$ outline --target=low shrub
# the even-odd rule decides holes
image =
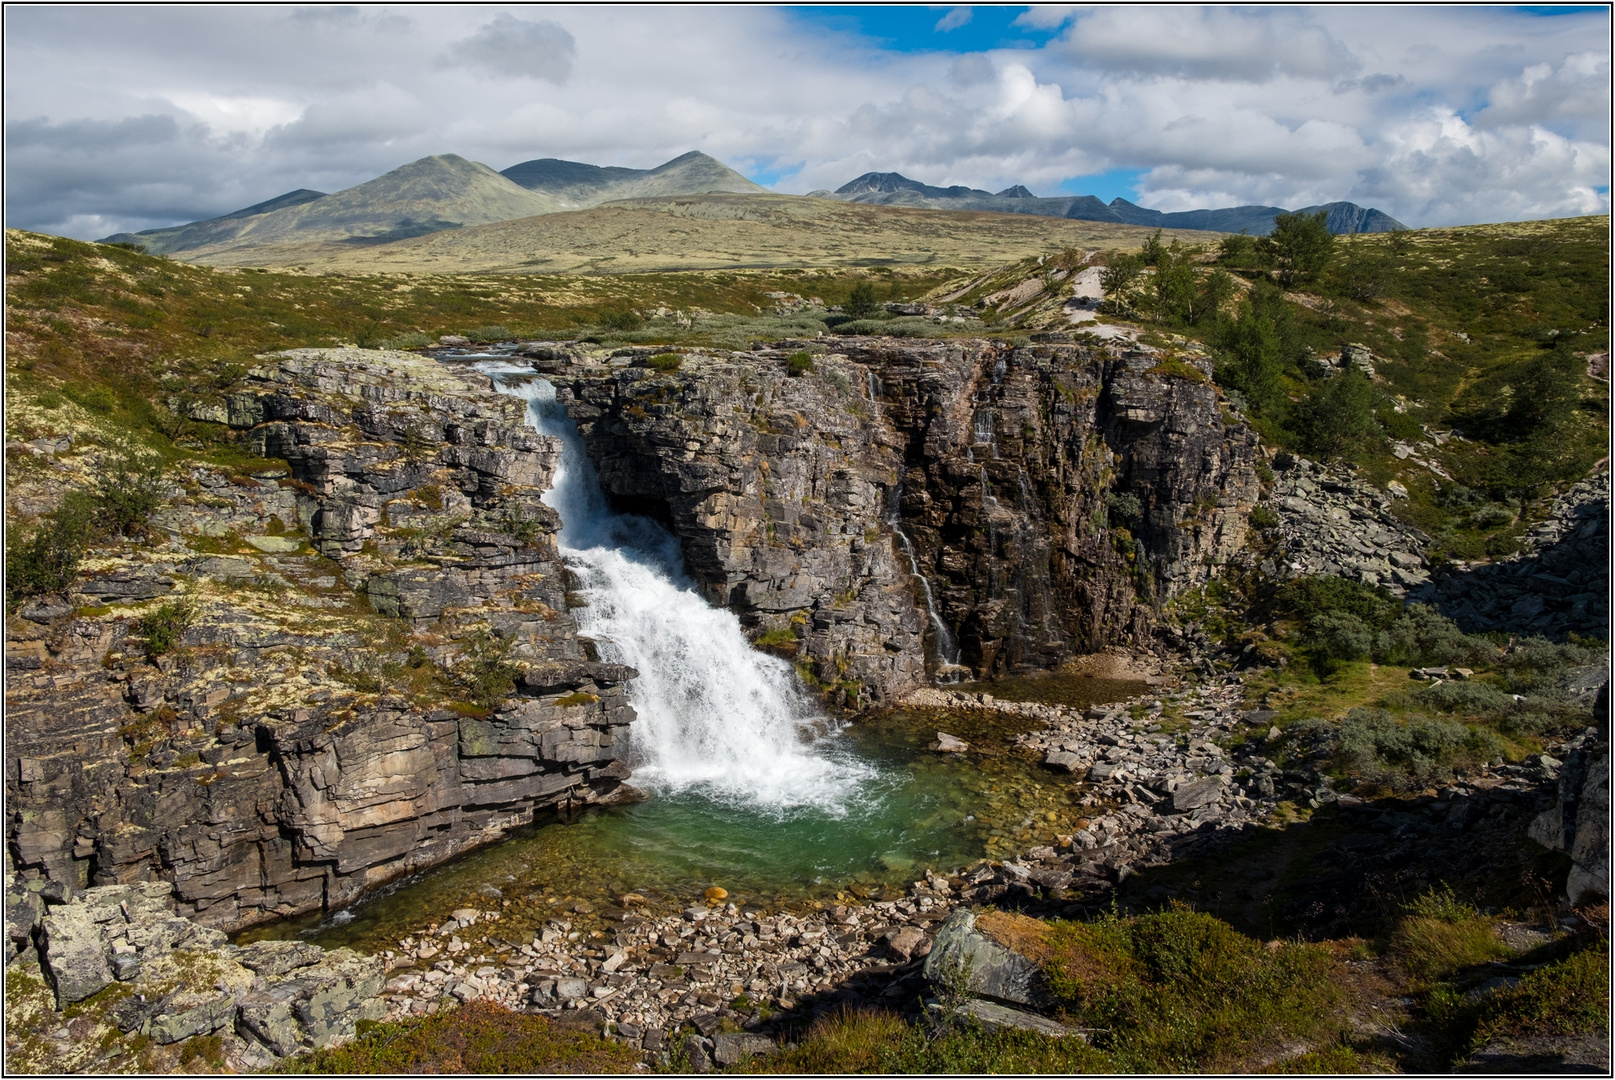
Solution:
[[[1478,1047],[1500,1037],[1521,1037],[1541,1035],[1579,1035],[1609,1030],[1609,956],[1607,940],[1524,976],[1517,985],[1483,997],[1473,1041]]]
[[[380,346],[385,349],[398,350],[410,350],[428,347],[436,344],[437,339],[428,334],[412,332],[401,334],[383,341]]]
[[[667,352],[650,356],[646,362],[647,367],[660,372],[670,372],[678,370],[682,362],[682,358],[678,353]]]
[[[1382,783],[1398,790],[1416,789],[1451,778],[1455,767],[1489,760],[1501,754],[1503,746],[1497,733],[1485,727],[1475,727],[1447,719],[1416,716],[1398,720],[1382,709],[1354,708],[1337,724],[1319,720],[1304,721],[1293,729],[1297,736],[1319,739],[1336,768],[1368,782]]]
[[[382,1023],[360,1022],[358,1036],[344,1045],[298,1055],[280,1062],[275,1071],[285,1074],[463,1073],[481,1074],[630,1073],[641,1060],[641,1052],[608,1040],[593,1032],[559,1025],[545,1017],[513,1011],[482,1000],[424,1018]]]
[[[154,658],[170,653],[180,645],[184,632],[195,620],[197,613],[195,605],[188,600],[183,599],[164,603],[134,622],[131,634],[143,641],[147,655]]]
[[[790,354],[787,358],[787,372],[792,377],[799,377],[813,372],[814,367],[811,355],[806,351],[798,351]]]
[[[1052,956],[1044,969],[1050,989],[1081,1026],[1104,1029],[1093,1036],[1093,1045],[1106,1053],[1113,1071],[1166,1072],[1212,1069],[1234,1065],[1273,1042],[1319,1034],[1341,998],[1329,952],[1318,946],[1295,942],[1262,944],[1209,915],[1176,906],[1163,912],[1128,918],[1114,916],[1088,923],[1053,923],[1046,942]]]
[[[628,309],[603,312],[599,317],[599,325],[604,328],[617,331],[632,331],[640,329],[644,324],[645,320],[635,311]]]
[[[514,336],[510,330],[502,325],[493,324],[482,326],[466,331],[464,336],[474,343],[485,344],[511,340]]]

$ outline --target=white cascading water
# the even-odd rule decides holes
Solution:
[[[603,660],[630,665],[640,673],[628,686],[638,718],[631,728],[631,762],[635,784],[661,794],[694,789],[715,798],[781,810],[800,806],[840,814],[875,770],[840,753],[831,738],[809,743],[805,728],[822,721],[797,688],[789,664],[751,648],[734,613],[708,605],[685,574],[678,539],[651,519],[614,512],[605,498],[579,434],[547,381],[505,363],[478,364],[504,392],[528,400],[528,424],[562,441],[563,451],[553,486],[542,498],[561,514],[560,550],[579,582],[587,606],[575,611],[582,632],[596,641]],[[498,379],[502,376],[528,376],[519,382]]]

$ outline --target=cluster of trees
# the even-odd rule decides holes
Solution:
[[[1116,314],[1142,318],[1159,323],[1193,326],[1214,318],[1238,288],[1232,276],[1220,267],[1205,273],[1199,270],[1195,251],[1183,247],[1176,239],[1168,246],[1161,242],[1161,231],[1157,230],[1138,255],[1126,253],[1112,257],[1103,272],[1102,286],[1106,295],[1106,310]]]

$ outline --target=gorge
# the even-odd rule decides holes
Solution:
[[[1227,419],[1202,370],[1140,348],[1120,355],[1054,341],[1016,350],[985,342],[922,346],[855,338],[800,378],[787,372],[791,344],[746,355],[689,354],[665,373],[634,352],[598,359],[535,348],[556,403],[533,402],[540,432],[524,424],[530,402],[499,394],[473,361],[443,363],[411,354],[303,350],[270,358],[215,399],[171,402],[190,419],[234,429],[267,463],[252,476],[193,472],[158,519],[164,541],[97,567],[72,603],[38,600],[13,621],[9,793],[16,869],[62,890],[160,876],[174,880],[182,913],[224,929],[347,904],[368,888],[491,840],[541,810],[632,799],[628,730],[640,732],[645,784],[740,784],[754,796],[781,801],[863,767],[796,747],[794,730],[809,714],[785,665],[742,646],[739,629],[789,658],[830,709],[889,704],[925,684],[939,660],[926,588],[966,667],[981,675],[1042,668],[1125,639],[1147,640],[1155,602],[1206,578],[1238,549],[1255,484],[1255,436]],[[174,653],[142,646],[135,617],[166,604],[188,613]],[[665,521],[667,529],[589,502],[583,462],[573,423],[611,500]],[[1138,500],[1131,528],[1115,523],[1105,495],[1121,489]],[[740,617],[677,599],[679,560],[703,597]],[[472,692],[428,685],[433,664]]]

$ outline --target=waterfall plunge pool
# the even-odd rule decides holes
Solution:
[[[584,811],[573,821],[544,820],[491,846],[379,888],[342,911],[291,919],[243,932],[239,941],[303,936],[325,946],[381,950],[464,907],[502,909],[501,936],[520,941],[560,913],[586,931],[635,893],[654,908],[682,907],[717,885],[737,904],[771,908],[894,895],[929,869],[947,873],[983,856],[1001,858],[1079,827],[1078,784],[1047,772],[1013,741],[1031,722],[983,711],[891,710],[842,729],[829,724],[800,689],[788,664],[751,648],[732,612],[707,605],[684,572],[678,540],[654,521],[613,511],[599,486],[581,439],[547,381],[507,361],[477,356],[475,366],[495,379],[500,391],[527,400],[530,425],[561,440],[563,451],[553,488],[542,497],[562,515],[559,546],[588,604],[577,611],[581,632],[595,640],[603,658],[637,668],[629,695],[639,716],[632,728],[629,761],[646,802]],[[1142,691],[1142,685],[1098,679],[1062,679],[998,696],[1034,699],[1058,682],[1062,704],[1117,701]],[[926,749],[941,729],[972,743],[968,755],[938,755]]]

